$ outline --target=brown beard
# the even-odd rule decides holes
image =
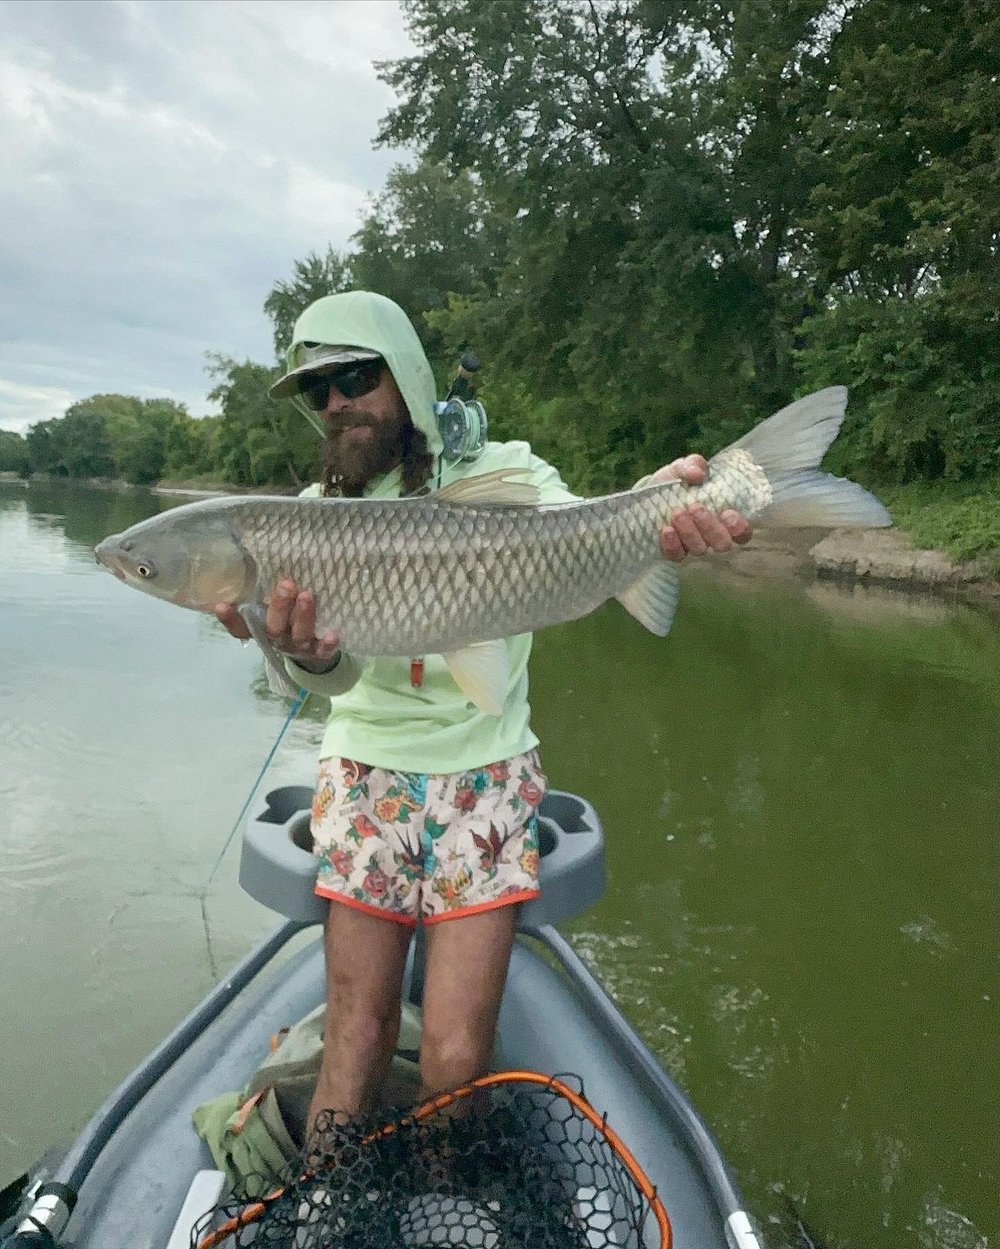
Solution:
[[[425,485],[430,475],[433,461],[426,438],[407,417],[394,424],[365,420],[360,413],[358,423],[369,424],[375,436],[370,446],[362,453],[342,456],[340,446],[340,429],[329,434],[324,443],[323,496],[361,497],[369,482],[400,464],[402,473],[401,495],[414,494]]]

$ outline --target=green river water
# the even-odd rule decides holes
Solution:
[[[589,796],[606,823],[610,885],[605,900],[568,928],[571,939],[711,1125],[774,1249],[795,1243],[783,1222],[788,1197],[826,1249],[983,1249],[1000,1246],[1000,921],[997,908],[1000,709],[1000,635],[991,617],[941,602],[699,568],[687,572],[678,620],[666,642],[648,635],[616,606],[538,636],[532,671],[534,717],[551,783]],[[0,1188],[53,1143],[73,1136],[107,1094],[276,919],[238,891],[235,845],[206,891],[212,866],[288,708],[265,690],[258,653],[235,643],[213,622],[127,590],[94,564],[95,542],[178,499],[55,485],[0,484],[0,995]],[[322,712],[308,706],[287,735],[268,784],[310,781]]]

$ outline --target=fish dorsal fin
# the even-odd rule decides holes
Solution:
[[[450,483],[426,497],[429,501],[463,505],[488,503],[518,506],[537,506],[541,500],[538,488],[530,484],[512,479],[530,472],[528,468],[508,468],[460,479]]]
[[[506,644],[501,638],[491,641],[475,643],[443,656],[453,678],[461,691],[478,707],[489,715],[501,716],[506,698],[509,679],[509,662]]]
[[[679,587],[679,573],[670,563],[662,562],[653,567],[628,589],[617,596],[618,600],[632,616],[657,636],[664,636],[669,632],[677,603]]]

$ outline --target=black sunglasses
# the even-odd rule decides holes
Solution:
[[[325,410],[329,402],[331,387],[346,399],[358,398],[375,390],[381,384],[384,362],[381,358],[355,362],[334,371],[307,374],[299,380],[299,392],[310,408],[318,413]]]

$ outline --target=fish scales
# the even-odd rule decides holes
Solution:
[[[370,655],[407,655],[418,650],[439,654],[488,637],[504,637],[581,615],[633,584],[659,557],[658,528],[674,507],[691,498],[684,487],[670,483],[630,493],[546,508],[365,500],[246,502],[233,516],[240,540],[257,565],[259,589],[264,595],[280,576],[290,576],[316,594],[318,628],[337,628],[346,649]]]

